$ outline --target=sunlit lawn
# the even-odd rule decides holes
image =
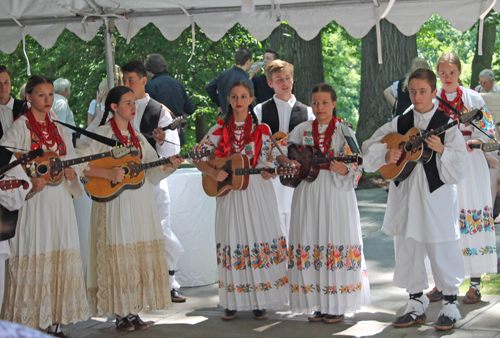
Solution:
[[[500,274],[483,274],[481,280],[481,288],[480,293],[486,295],[500,295]],[[469,287],[470,280],[468,277],[462,284],[459,289],[460,290],[460,294],[464,294],[468,291]]]

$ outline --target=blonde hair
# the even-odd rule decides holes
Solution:
[[[445,63],[456,65],[459,71],[462,72],[461,62],[460,60],[455,54],[451,53],[446,53],[442,55],[441,55],[436,64],[436,70],[439,75],[439,68],[440,64]],[[458,82],[458,83],[461,87],[463,84],[459,77]]]
[[[265,67],[265,74],[266,78],[268,81],[272,81],[272,74],[279,72],[283,70],[288,70],[293,78],[294,71],[294,67],[292,64],[285,61],[281,60],[278,59],[271,62]]]
[[[408,86],[409,78],[412,73],[419,69],[429,69],[429,65],[426,60],[417,57],[412,60],[411,64],[411,68],[409,72],[405,75],[405,80],[403,84],[402,88],[403,92]]]

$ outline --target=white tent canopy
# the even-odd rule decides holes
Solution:
[[[305,41],[314,38],[323,27],[333,20],[344,27],[349,34],[355,38],[363,38],[384,17],[398,27],[403,34],[414,35],[433,13],[437,13],[459,30],[464,31],[468,29],[492,8],[500,12],[500,1],[494,0],[332,0],[326,1],[304,0],[96,0],[0,0],[0,51],[8,54],[14,51],[24,36],[29,35],[45,48],[52,47],[65,27],[84,40],[91,40],[97,33],[100,27],[112,20],[121,35],[129,40],[143,27],[150,23],[154,24],[168,40],[174,40],[187,28],[196,24],[201,27],[208,38],[216,41],[238,22],[249,31],[251,35],[260,40],[266,39],[282,21],[286,21]],[[108,34],[106,44],[108,70],[113,65]],[[379,62],[381,62],[380,41],[379,33]],[[480,42],[482,30],[480,26]]]

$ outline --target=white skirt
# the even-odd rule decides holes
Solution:
[[[73,202],[65,181],[63,181],[59,186],[47,186],[24,204],[20,210],[15,237],[10,240],[11,250],[11,256],[8,262],[6,274],[6,283],[1,318],[5,320],[14,322],[34,328],[45,328],[54,323],[64,324],[86,320],[89,315],[80,253],[78,231]]]
[[[496,240],[493,219],[493,204],[491,199],[489,171],[486,160],[481,150],[473,150],[468,156],[467,164],[468,168],[467,176],[458,184],[458,198],[460,217],[460,230],[462,251],[465,263],[465,275],[485,273],[497,273],[497,267]]]
[[[289,265],[291,296],[291,308],[293,312],[308,313],[319,311],[330,314],[342,314],[359,310],[362,304],[367,305],[370,301],[369,284],[362,249],[362,238],[358,207],[354,190],[344,191],[336,189],[333,183],[333,174],[329,171],[321,170],[316,180],[312,183],[302,182],[296,189],[293,196],[291,224],[289,246]]]
[[[219,284],[219,291],[220,305],[231,310],[244,311],[259,309],[282,309],[288,302],[288,279],[286,275],[286,242],[281,230],[276,200],[272,183],[263,179],[260,175],[251,175],[248,188],[243,191],[232,191],[228,194],[217,199],[216,218],[216,243]]]

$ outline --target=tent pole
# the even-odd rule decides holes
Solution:
[[[114,81],[115,77],[114,70],[114,65],[113,48],[111,40],[111,31],[114,27],[114,22],[112,20],[105,19],[104,39],[105,47],[105,53],[106,69],[107,79],[108,91],[114,87]]]

